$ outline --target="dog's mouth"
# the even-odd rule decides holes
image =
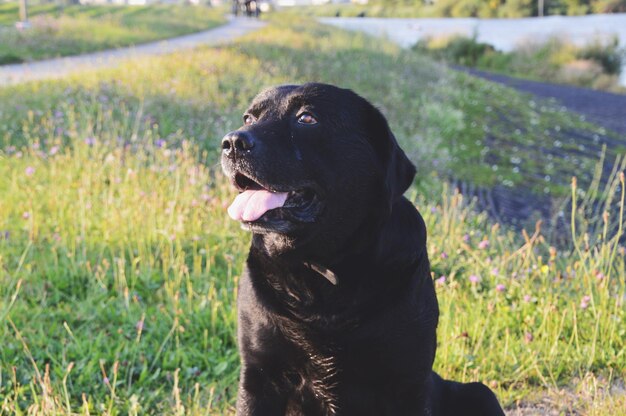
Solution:
[[[321,203],[319,195],[314,186],[306,185],[290,188],[263,184],[260,180],[244,174],[238,171],[230,180],[240,192],[227,210],[231,218],[240,221],[248,228],[254,231],[272,231],[286,233],[299,223],[309,223],[314,222],[321,210]]]

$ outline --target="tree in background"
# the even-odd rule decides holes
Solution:
[[[386,7],[408,7],[422,10],[424,15],[446,17],[480,17],[484,18],[495,17],[509,18],[548,15],[582,15],[592,13],[626,13],[626,0],[370,0]]]
[[[498,10],[498,17],[510,18],[519,17],[528,17],[537,15],[537,4],[536,0],[508,0],[504,1],[501,1]]]
[[[626,13],[626,0],[597,0],[592,2],[592,11],[595,13]]]
[[[591,9],[591,0],[562,0],[561,3],[563,3],[564,8],[564,12],[568,15],[583,15],[589,13]]]

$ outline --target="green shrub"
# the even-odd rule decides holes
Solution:
[[[22,58],[11,53],[7,53],[0,55],[0,65],[3,65],[21,63],[25,61]]]
[[[582,48],[577,54],[580,59],[590,59],[599,63],[607,74],[620,74],[622,69],[621,67],[625,52],[624,49],[620,48],[618,38],[615,38],[608,44],[596,41]]]
[[[626,12],[626,0],[597,0],[592,3],[592,10],[596,13],[622,13]]]
[[[426,51],[437,58],[442,59],[455,64],[466,66],[476,66],[480,60],[490,56],[499,54],[492,45],[486,43],[478,42],[475,37],[469,38],[462,36],[454,36],[449,39],[439,46],[430,39],[420,41],[414,46],[414,50],[422,51]]]
[[[432,38],[421,40],[413,48],[416,52],[427,54],[435,58],[454,64],[494,71],[514,76],[561,83],[565,83],[594,88],[620,91],[618,76],[621,72],[622,61],[625,51],[620,46],[617,38],[607,42],[597,39],[583,48],[576,46],[559,37],[552,37],[547,40],[538,42],[533,41],[524,43],[511,52],[507,53],[496,50],[492,45],[478,41],[475,35],[469,38],[461,36],[440,39]]]

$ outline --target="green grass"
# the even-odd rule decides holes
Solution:
[[[555,128],[585,124],[545,102],[529,106],[529,97],[448,71],[429,60],[385,42],[297,20],[288,24],[277,22],[229,47],[199,49],[193,53],[148,59],[96,74],[85,73],[66,80],[33,83],[0,90],[0,320],[0,414],[232,414],[239,362],[235,345],[236,287],[250,238],[224,212],[234,195],[216,166],[219,140],[225,132],[238,126],[246,104],[263,86],[317,79],[353,88],[379,106],[389,118],[393,130],[418,166],[419,178],[408,194],[424,215],[429,231],[429,250],[441,308],[436,370],[446,377],[464,381],[481,380],[494,388],[506,406],[569,393],[557,406],[563,412],[573,409],[592,415],[623,415],[624,397],[607,391],[626,377],[626,334],[624,250],[619,243],[623,213],[607,202],[608,219],[584,218],[590,196],[578,197],[571,244],[552,249],[540,232],[525,237],[495,225],[439,184],[454,171],[486,186],[515,171],[503,162],[495,173],[483,158],[505,157],[506,146],[520,146],[522,157],[541,158],[533,143]],[[562,183],[587,171],[593,177],[594,156],[575,166],[559,166]],[[486,122],[502,135],[483,153]],[[620,202],[619,176],[605,193]],[[490,114],[497,113],[510,116],[499,125]],[[511,135],[511,123],[521,123],[520,133]],[[534,173],[547,169],[536,159]]]
[[[553,37],[537,41],[527,41],[519,45],[511,52],[502,52],[497,50],[490,44],[479,42],[474,38],[453,35],[439,38],[425,38],[412,47],[417,53],[425,54],[452,64],[478,68],[511,76],[546,82],[569,84],[590,88],[601,89],[616,92],[626,92],[626,88],[618,84],[621,70],[621,61],[626,51],[620,46],[617,38],[607,42],[593,39],[584,47],[575,45],[560,37]]]
[[[77,5],[64,7],[51,4],[36,5],[29,8],[32,27],[21,32],[12,26],[19,19],[17,3],[0,3],[0,64],[30,61],[60,56],[65,56],[131,45],[178,36],[212,28],[224,22],[224,9],[201,6],[152,5],[150,6],[85,6]]]

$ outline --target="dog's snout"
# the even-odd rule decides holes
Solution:
[[[242,154],[251,151],[254,147],[255,143],[254,139],[251,134],[245,131],[235,131],[227,134],[222,140],[222,151],[228,156],[238,154]]]

